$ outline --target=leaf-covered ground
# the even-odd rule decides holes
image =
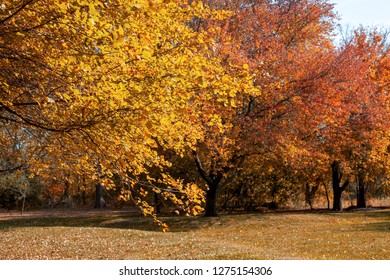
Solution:
[[[335,213],[326,211],[308,212],[281,212],[257,214],[223,215],[217,218],[208,218],[166,217],[162,219],[170,225],[170,232],[164,233],[147,218],[123,211],[102,211],[79,212],[75,211],[37,212],[27,213],[23,216],[0,213],[0,259],[277,259],[390,259],[390,209],[382,210]]]

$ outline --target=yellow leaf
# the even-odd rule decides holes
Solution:
[[[143,50],[142,53],[142,58],[146,59],[150,59],[151,58],[153,53],[149,50]]]

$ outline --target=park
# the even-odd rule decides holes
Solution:
[[[2,241],[0,259],[252,259],[389,259],[390,205],[390,55],[389,30],[380,26],[362,26],[340,31],[339,16],[331,0],[240,0],[236,1],[120,0],[25,0],[21,1],[5,0],[0,6],[0,237]]]

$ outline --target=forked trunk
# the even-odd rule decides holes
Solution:
[[[222,172],[215,172],[211,171],[208,173],[204,170],[201,163],[197,153],[194,150],[193,153],[195,157],[195,162],[198,170],[201,176],[206,183],[207,183],[208,189],[206,192],[206,197],[205,216],[208,217],[214,217],[218,216],[217,211],[217,192],[221,185],[220,184],[223,177],[223,176]]]
[[[334,161],[331,166],[332,172],[332,179],[333,199],[333,211],[341,211],[342,209],[342,195],[343,191],[347,188],[349,184],[349,180],[347,180],[341,185],[342,174],[340,166],[340,164],[338,161]]]

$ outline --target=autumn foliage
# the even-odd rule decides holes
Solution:
[[[361,194],[366,194],[368,186],[387,189],[389,133],[388,127],[389,50],[385,34],[374,30],[359,29],[343,42],[335,43],[334,36],[337,20],[332,4],[325,0],[275,1],[192,1],[160,0],[138,1],[28,0],[18,1],[6,0],[0,7],[0,176],[10,173],[40,182],[58,193],[58,183],[66,190],[91,190],[95,187],[113,191],[118,200],[130,201],[159,222],[156,215],[156,200],[169,201],[184,213],[197,215],[206,209],[206,215],[217,215],[218,197],[225,192],[225,199],[239,190],[248,199],[260,203],[262,194],[268,194],[274,204],[315,184],[332,185],[334,193],[334,210],[341,210],[339,196],[348,187],[353,187]]]

